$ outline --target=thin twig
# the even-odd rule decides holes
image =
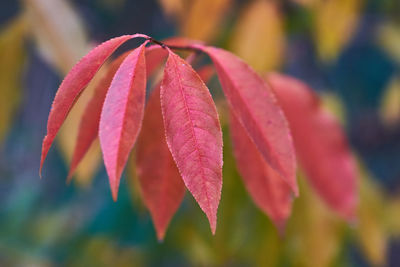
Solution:
[[[197,49],[197,48],[189,46],[182,46],[168,45],[151,37],[150,37],[146,39],[153,43],[158,45],[165,49],[168,47],[170,49],[174,50],[178,50],[191,51],[196,53],[197,54],[201,52],[201,50]]]

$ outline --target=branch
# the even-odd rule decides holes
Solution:
[[[168,45],[151,37],[150,37],[146,39],[150,42],[158,45],[165,49],[168,47],[170,49],[174,50],[178,50],[191,51],[196,53],[197,54],[201,52],[203,52],[199,49],[191,46],[182,46]]]

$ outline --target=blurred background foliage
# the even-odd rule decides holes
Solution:
[[[1,0],[0,5],[0,200],[0,266],[7,266],[308,266],[400,266],[400,2],[396,0],[104,0]],[[96,44],[115,36],[137,32],[145,33],[159,39],[179,35],[202,40],[235,52],[262,74],[268,71],[282,71],[306,81],[322,96],[325,106],[340,118],[359,162],[359,199],[358,220],[352,225],[347,224],[325,206],[299,173],[300,196],[294,203],[293,214],[288,222],[286,234],[281,238],[270,221],[251,201],[238,175],[232,155],[223,102],[219,106],[224,132],[224,182],[216,236],[211,236],[206,218],[189,193],[173,220],[163,243],[157,242],[149,214],[141,202],[132,164],[122,180],[118,203],[112,201],[98,143],[93,147],[82,163],[72,185],[66,187],[65,180],[81,113],[92,90],[87,90],[71,112],[58,137],[58,146],[52,149],[45,166],[44,179],[39,180],[38,173],[41,144],[52,99],[63,77],[78,59]],[[134,47],[134,42],[123,48]],[[89,84],[91,89],[98,79]],[[210,87],[217,88],[215,80]]]

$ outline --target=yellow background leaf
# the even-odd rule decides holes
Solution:
[[[177,18],[181,18],[183,15],[185,10],[184,7],[185,7],[184,2],[186,1],[182,0],[159,0],[159,2],[163,9],[165,13],[169,16],[176,16]]]
[[[389,85],[386,89],[382,98],[381,103],[380,113],[381,117],[385,123],[389,124],[393,124],[400,121],[400,76],[399,78],[398,76],[393,78]],[[400,42],[399,45],[400,47]]]
[[[388,200],[386,211],[386,217],[385,215],[386,220],[386,224],[387,230],[392,237],[399,238],[400,236],[400,196],[396,196]]]
[[[378,34],[379,41],[382,46],[385,50],[391,57],[398,62],[400,62],[400,26],[393,23],[387,23],[382,25],[379,29]]]
[[[357,236],[361,247],[369,261],[376,266],[384,266],[386,257],[387,249],[388,234],[385,227],[385,204],[383,192],[378,184],[372,180],[364,169],[360,181],[360,200],[358,214]]]
[[[0,59],[1,57],[0,66],[0,142],[3,140],[5,135],[9,128],[12,121],[12,117],[19,104],[21,95],[21,78],[22,70],[25,59],[24,41],[27,27],[26,21],[21,17],[16,19],[2,29],[0,33]]]
[[[232,51],[243,59],[254,68],[259,71],[267,71],[281,67],[285,51],[285,38],[283,20],[276,1],[270,1],[258,0],[251,3],[240,16],[233,35],[230,47]]]
[[[334,115],[340,122],[343,126],[345,124],[347,116],[345,107],[342,101],[338,95],[336,93],[332,92],[324,92],[319,96],[321,96],[322,104],[323,108],[325,109]]]
[[[295,200],[292,217],[290,218],[287,232],[288,240],[287,248],[288,254],[292,256],[294,266],[314,267],[327,266],[331,266],[334,261],[338,256],[340,247],[340,243],[343,237],[345,227],[345,223],[336,216],[323,202],[316,194],[312,188],[308,185],[303,176],[299,178],[300,193],[300,197]]]
[[[231,0],[192,0],[186,11],[183,19],[180,23],[182,35],[189,38],[201,40],[208,41],[212,40],[219,31],[221,24],[223,18],[225,13],[230,5]]]
[[[90,48],[87,38],[87,35],[82,21],[68,1],[62,0],[24,0],[24,5],[29,23],[31,33],[35,40],[39,51],[45,59],[57,69],[61,75],[65,75]],[[96,80],[91,82],[72,109],[58,134],[58,143],[67,162],[70,162],[75,145],[80,119],[86,105],[90,98],[95,84],[98,80],[98,74]],[[78,184],[83,185],[88,185],[99,164],[101,156],[99,145],[93,145],[83,159],[76,171],[76,176]]]
[[[348,42],[353,35],[357,27],[360,15],[360,11],[362,4],[361,0],[321,0],[313,6],[314,20],[315,18],[314,29],[314,36],[316,43],[319,56],[324,60],[330,61],[336,58],[343,48]]]
[[[66,265],[73,266],[95,266],[99,267],[116,266],[120,267],[139,266],[146,266],[142,250],[139,250],[136,246],[128,245],[123,246],[106,236],[95,236],[86,238],[83,243],[81,248],[75,257],[71,257],[71,261]]]
[[[104,65],[99,71],[75,104],[61,128],[58,135],[58,142],[62,149],[63,155],[66,161],[70,163],[76,143],[81,117],[88,102],[92,96],[96,85],[101,81],[101,77],[106,73],[108,66]],[[96,139],[77,168],[75,174],[77,183],[82,186],[88,186],[90,183],[97,169],[101,159],[101,152],[98,140]]]
[[[40,53],[44,56],[44,58],[59,70],[63,74],[67,73],[71,68],[88,50],[88,45],[86,33],[81,19],[70,5],[68,1],[62,0],[24,0],[27,18],[29,22],[30,30],[35,40]]]

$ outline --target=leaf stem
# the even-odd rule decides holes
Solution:
[[[168,47],[170,49],[174,50],[178,50],[191,51],[196,53],[197,54],[201,52],[201,50],[197,48],[190,46],[184,46],[168,45],[151,37],[148,37],[147,40],[151,42],[160,46],[165,49]]]

